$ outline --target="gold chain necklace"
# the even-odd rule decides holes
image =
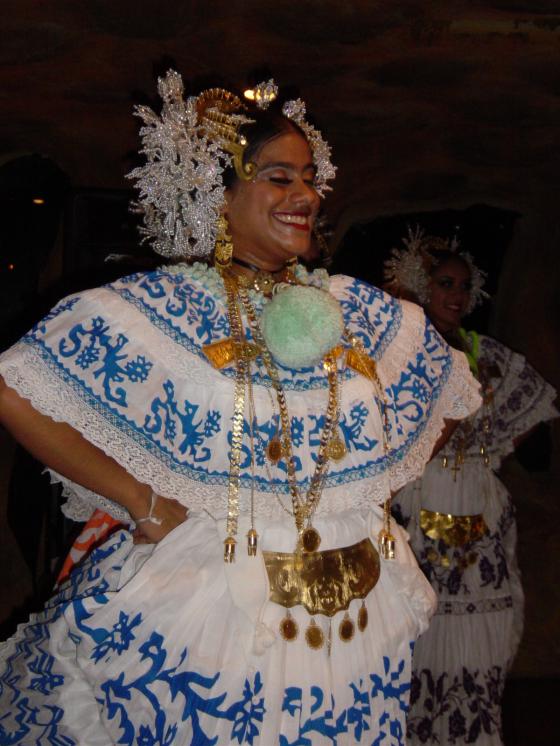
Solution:
[[[232,438],[230,458],[230,470],[228,484],[227,536],[224,542],[224,560],[229,563],[234,561],[239,510],[240,469],[243,432],[246,384],[250,371],[249,355],[243,352],[246,346],[246,341],[240,312],[236,299],[236,283],[224,273],[223,277],[227,298],[230,327],[236,351],[235,359],[236,369],[236,376],[234,400],[234,410],[232,428]]]
[[[280,381],[278,370],[267,347],[261,331],[255,310],[244,287],[238,287],[238,294],[249,323],[254,341],[258,346],[269,377],[276,394],[280,414],[282,451],[285,458],[294,519],[299,540],[299,547],[307,552],[316,551],[320,544],[321,538],[318,531],[310,524],[321,497],[324,479],[328,467],[329,459],[328,448],[338,423],[338,372],[336,356],[329,354],[322,361],[328,377],[329,396],[323,429],[320,440],[315,470],[305,499],[303,499],[298,488],[291,436],[291,425],[285,393]]]
[[[329,396],[324,425],[320,441],[315,470],[305,500],[301,496],[298,486],[292,445],[290,421],[285,393],[281,384],[278,372],[262,335],[255,310],[251,302],[246,288],[237,281],[237,277],[225,270],[222,274],[226,293],[231,331],[236,353],[236,377],[228,494],[227,536],[224,542],[224,558],[226,562],[234,561],[239,507],[240,469],[246,391],[251,389],[250,372],[251,357],[243,327],[239,305],[240,301],[247,317],[254,341],[258,348],[277,397],[281,423],[282,452],[285,457],[294,518],[298,535],[298,551],[316,551],[320,544],[321,538],[317,530],[310,524],[320,499],[329,460],[328,448],[338,421],[338,373],[336,356],[330,354],[325,357],[323,363],[328,376]],[[248,536],[248,549],[251,556],[256,553],[256,532],[252,524]]]
[[[235,396],[228,490],[227,536],[224,542],[224,558],[227,563],[234,560],[239,509],[240,468],[246,391],[252,396],[251,363],[255,355],[246,339],[241,316],[240,303],[247,317],[253,338],[276,394],[281,422],[281,454],[285,458],[292,505],[292,513],[298,535],[296,552],[315,552],[321,543],[319,532],[312,525],[312,519],[319,503],[330,458],[339,458],[344,445],[335,433],[339,422],[339,389],[337,356],[340,350],[333,350],[323,358],[323,365],[328,377],[329,396],[316,464],[305,499],[301,495],[298,487],[291,435],[290,420],[286,398],[277,369],[262,334],[257,316],[244,283],[239,283],[236,275],[224,270],[222,274],[226,293],[231,331],[235,348],[236,372]],[[382,403],[380,409],[383,425],[383,448],[388,453],[388,434],[389,430],[386,399],[374,363],[365,352],[360,340],[345,329],[345,338],[351,346],[346,359],[353,356],[352,367],[368,377],[376,387]],[[383,526],[378,537],[380,552],[385,559],[395,559],[395,540],[390,529],[390,499],[385,502]],[[255,556],[257,547],[257,534],[253,524],[254,506],[251,490],[251,527],[247,535],[249,555]],[[253,453],[253,427],[251,422],[251,445]]]

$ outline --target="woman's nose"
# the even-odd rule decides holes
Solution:
[[[319,197],[315,189],[314,185],[301,178],[298,178],[293,181],[291,185],[291,195],[290,195],[294,202],[299,203],[313,205],[319,203]]]

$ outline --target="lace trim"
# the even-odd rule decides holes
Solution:
[[[489,366],[497,365],[500,369],[502,376],[492,379],[494,391],[493,424],[491,432],[484,436],[491,467],[496,470],[500,467],[502,460],[515,450],[515,440],[540,422],[545,422],[558,416],[558,412],[553,403],[556,397],[556,391],[530,366],[522,355],[516,353],[492,338],[480,336],[482,352],[479,360]],[[474,435],[467,444],[465,455],[466,461],[479,461],[480,437],[476,434],[481,433],[485,412],[481,410],[469,419]],[[454,443],[453,438],[444,451],[448,456],[454,454]]]
[[[224,484],[203,483],[176,472],[117,427],[117,422],[103,417],[91,406],[44,361],[39,352],[23,341],[2,355],[2,366],[6,383],[31,402],[37,410],[57,421],[67,422],[91,442],[113,458],[138,480],[149,485],[158,493],[178,500],[192,509],[206,510],[216,517],[223,516],[226,506]],[[389,472],[368,473],[367,469],[356,471],[353,479],[334,484],[327,479],[320,508],[321,513],[331,513],[350,508],[367,509],[386,500],[391,489],[395,490],[420,474],[443,427],[443,417],[463,417],[479,403],[464,355],[454,354],[452,366],[432,410],[430,419],[416,434],[416,441],[402,460],[390,466]],[[410,305],[406,309],[407,322],[389,344],[380,369],[380,376],[387,381],[410,360],[411,350],[422,349],[425,330],[423,314]],[[176,345],[148,327],[145,331],[147,343],[193,382],[208,385],[220,376],[203,363],[193,365],[193,355],[178,354]],[[128,520],[126,512],[109,501],[53,472],[53,478],[62,482],[67,500],[65,512],[69,516],[83,521],[97,506],[121,520]],[[256,490],[255,512],[258,517],[277,518],[286,514],[275,493]],[[242,510],[248,510],[250,491],[245,488],[241,491]]]
[[[452,363],[447,380],[443,382],[440,395],[434,403],[432,412],[424,427],[417,430],[416,441],[410,448],[402,460],[390,467],[391,481],[391,490],[395,492],[409,482],[421,476],[435,445],[445,425],[444,419],[462,419],[470,415],[480,407],[481,401],[478,383],[470,373],[468,362],[463,354],[450,348]],[[411,357],[411,351],[423,348],[426,328],[426,318],[420,308],[414,304],[403,301],[403,332],[398,334],[388,348],[381,364],[379,373],[383,383],[396,379]],[[391,362],[385,364],[386,359]]]
[[[511,596],[506,596],[501,598],[487,599],[482,599],[475,601],[460,601],[456,600],[440,601],[437,608],[436,615],[463,615],[482,614],[501,611],[513,608],[513,600]]]
[[[6,384],[16,390],[19,395],[29,400],[38,411],[57,421],[64,421],[77,430],[92,443],[113,458],[138,480],[149,485],[158,493],[178,500],[191,508],[209,512],[216,518],[223,516],[226,509],[225,491],[222,485],[202,484],[170,470],[160,461],[107,421],[101,418],[69,387],[63,384],[35,350],[20,342],[3,355],[3,373]],[[382,504],[389,495],[389,480],[383,474],[380,478],[366,479],[348,486],[343,485],[325,489],[320,512],[329,513],[350,507],[372,508],[372,504]],[[62,476],[51,470],[52,479],[62,482],[64,494],[68,499],[64,510],[67,516],[80,521],[86,519],[97,506],[119,519],[129,520],[129,516],[121,507]],[[276,495],[257,491],[255,510],[257,517],[278,518],[286,515]],[[21,354],[21,361],[18,365],[9,362],[11,352]],[[244,489],[240,495],[246,509],[249,504],[249,490]]]

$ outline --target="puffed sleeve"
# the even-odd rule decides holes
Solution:
[[[352,278],[339,276],[333,279],[332,289],[341,301],[346,321],[352,332],[359,337],[368,356],[375,361],[377,373],[383,388],[389,433],[387,460],[391,491],[395,491],[420,475],[447,420],[463,419],[477,410],[481,403],[478,383],[471,373],[465,355],[449,347],[429,321],[420,307],[410,302],[398,300],[380,290]]]
[[[491,377],[492,395],[491,407],[492,417],[492,428],[489,435],[491,439],[490,448],[494,467],[499,468],[499,462],[514,450],[516,440],[540,422],[545,422],[558,416],[558,411],[553,403],[557,395],[555,390],[526,360],[521,354],[515,352],[493,338],[482,336],[480,361],[497,375]]]

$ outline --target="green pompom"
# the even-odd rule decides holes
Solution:
[[[344,321],[339,302],[328,292],[309,286],[289,286],[279,291],[264,308],[261,323],[264,339],[273,358],[282,365],[294,369],[300,369],[317,365],[325,355],[339,343],[344,329]]]

